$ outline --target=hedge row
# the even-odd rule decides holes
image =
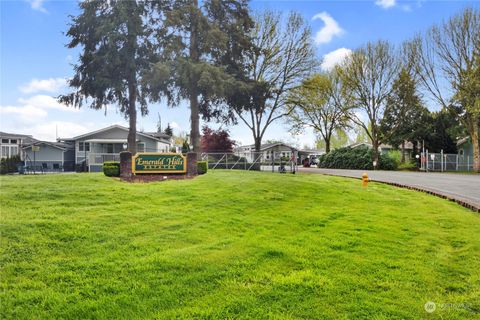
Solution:
[[[373,170],[372,149],[366,146],[358,146],[360,147],[352,148],[348,147],[336,149],[319,157],[319,162],[318,167],[323,168],[350,169]],[[379,154],[379,164],[377,165],[377,169],[384,170],[397,170],[397,165],[396,161],[388,156],[388,154]]]
[[[110,161],[108,162],[104,162],[103,167],[103,171],[106,176],[113,177],[119,177],[120,175],[120,162]]]
[[[18,165],[24,164],[23,163],[19,155],[13,155],[15,156],[4,158],[3,157],[0,161],[0,174],[4,174],[17,172],[18,170]]]

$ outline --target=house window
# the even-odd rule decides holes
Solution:
[[[7,146],[2,146],[1,149],[1,156],[4,157],[9,157],[9,147]]]
[[[4,143],[8,144],[9,143],[9,139],[2,139],[2,143]],[[2,154],[3,154],[3,153],[2,152]]]
[[[106,153],[111,153],[115,152],[113,150],[113,144],[106,144],[105,147],[106,145],[105,151],[106,149]]]
[[[11,139],[10,142],[12,144],[17,144],[17,140],[15,139]]]
[[[137,152],[145,152],[145,143],[143,142],[141,142],[137,144]]]
[[[79,142],[79,151],[84,151],[89,152],[90,150],[90,143],[86,142]]]
[[[18,155],[18,147],[16,146],[12,146],[10,149],[10,154],[11,156]]]

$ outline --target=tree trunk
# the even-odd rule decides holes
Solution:
[[[191,115],[190,119],[191,123],[191,129],[190,133],[191,143],[193,148],[193,152],[196,152],[198,158],[201,149],[200,144],[199,114],[198,101],[198,97],[195,93],[191,93],[190,98],[190,103]]]
[[[193,148],[193,152],[197,153],[197,158],[201,156],[200,151],[201,150],[200,143],[199,115],[198,96],[197,83],[197,79],[191,76],[190,83],[190,90],[189,95],[191,114],[190,121],[191,119],[191,130],[190,135],[191,143]],[[191,63],[195,64],[199,62],[199,54],[197,34],[198,29],[197,26],[198,22],[196,9],[198,8],[198,0],[193,0],[192,3],[191,22],[190,29],[190,39],[189,54]]]
[[[254,137],[255,148],[255,152],[260,152],[261,146],[261,142],[262,138],[260,137]]]
[[[128,149],[132,154],[132,155],[137,153],[137,111],[135,102],[136,98],[135,86],[130,84],[128,86],[128,118],[129,122],[127,143],[128,141]]]
[[[127,140],[128,144],[128,149],[134,156],[137,152],[136,133],[137,110],[136,109],[136,85],[130,82],[128,87],[129,95],[129,108],[128,112],[129,118],[129,131]]]
[[[330,151],[330,139],[325,138],[324,140],[325,144],[325,152],[328,154]]]
[[[480,172],[480,155],[479,134],[479,126],[474,124],[471,136],[472,143],[473,149],[473,171],[475,171]]]
[[[405,163],[405,140],[403,140],[401,146],[401,163]]]
[[[133,21],[127,21],[128,34],[127,41],[127,45],[129,57],[131,61],[127,67],[128,77],[127,79],[128,83],[128,98],[129,102],[128,107],[129,127],[129,131],[127,139],[128,149],[134,156],[137,152],[136,131],[137,114],[136,105],[137,84],[136,75],[136,47],[137,49],[136,40],[135,29],[132,25]],[[128,4],[135,6],[134,2]]]
[[[373,150],[372,151],[372,161],[375,161],[376,165],[374,166],[374,170],[378,168],[379,166],[379,153],[378,149],[379,145],[378,139],[374,138],[373,140],[372,138],[372,146]]]

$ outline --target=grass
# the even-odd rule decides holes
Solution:
[[[480,216],[451,202],[421,193],[372,182],[365,190],[357,180],[317,175],[284,175],[267,173],[216,171],[192,180],[139,184],[129,184],[98,174],[85,174],[1,177],[1,274],[1,319],[179,319],[187,318],[303,319],[478,319],[480,315]],[[427,301],[434,301],[438,308],[431,314],[423,309]]]

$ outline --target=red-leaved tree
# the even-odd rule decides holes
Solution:
[[[202,133],[201,142],[202,152],[232,152],[235,145],[235,141],[231,140],[228,130],[221,130],[223,129],[213,130],[207,126],[202,127]]]

